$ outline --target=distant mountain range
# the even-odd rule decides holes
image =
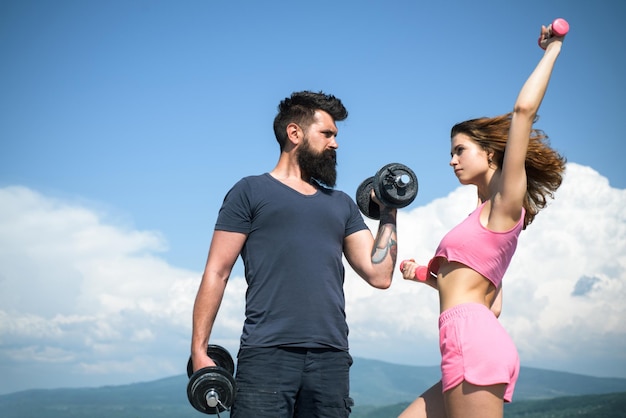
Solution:
[[[385,405],[412,400],[440,379],[440,371],[439,366],[426,367],[399,365],[373,360],[357,358],[351,370],[351,393],[357,405]],[[602,394],[626,391],[626,378],[601,378],[569,373],[532,368],[522,367],[515,391],[513,402],[521,400],[531,400],[570,396],[594,394]]]
[[[95,388],[55,389],[42,389],[22,391],[0,396],[0,418],[25,418],[29,417],[48,418],[100,418],[159,418],[196,417],[203,416],[189,405],[186,397],[187,375],[179,375],[150,382]],[[513,402],[505,410],[505,417],[523,416],[529,418],[548,416],[557,417],[567,417],[573,415],[559,415],[552,410],[549,415],[542,415],[534,409],[536,415],[529,414],[526,405],[544,405],[543,408],[553,408],[556,402],[545,402],[546,398],[577,397],[563,402],[563,406],[583,404],[595,408],[591,415],[575,415],[589,417],[626,417],[626,378],[601,378],[561,372],[522,367]],[[400,365],[374,360],[355,358],[351,373],[351,395],[357,404],[350,418],[381,418],[394,417],[416,397],[439,379],[439,366],[425,367]],[[615,411],[616,415],[607,414],[595,415],[601,406]],[[525,410],[524,415],[514,415],[516,407]],[[223,413],[220,418],[227,418],[229,414]]]

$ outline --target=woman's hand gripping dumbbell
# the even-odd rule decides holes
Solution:
[[[437,275],[430,271],[430,268],[433,261],[432,258],[427,265],[420,265],[416,263],[414,259],[409,259],[401,261],[399,268],[405,280],[410,280],[420,282],[428,285],[438,290]]]
[[[566,20],[561,18],[556,18],[548,27],[542,26],[541,34],[538,40],[538,43],[541,48],[545,50],[548,44],[552,38],[557,37],[564,37],[569,31],[569,24]]]
[[[414,259],[407,259],[409,260],[404,260],[400,263],[399,268],[403,275],[404,279],[418,281],[422,282],[426,282],[430,275],[427,266],[419,265],[416,263]]]

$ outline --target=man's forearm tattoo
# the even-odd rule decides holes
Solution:
[[[395,238],[396,234],[396,230],[395,219],[393,219],[393,223],[388,223],[382,224],[382,218],[372,252],[372,262],[375,264],[380,264],[385,260],[388,254],[390,254],[394,263],[397,257],[397,242]]]

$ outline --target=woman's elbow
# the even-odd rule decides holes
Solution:
[[[530,119],[532,122],[536,116],[538,109],[538,107],[533,103],[521,101],[518,101],[515,105],[513,112],[514,115]]]

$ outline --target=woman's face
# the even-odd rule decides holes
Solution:
[[[479,178],[483,176],[489,168],[488,154],[478,143],[465,134],[460,133],[451,138],[451,159],[449,163],[458,179],[461,184],[476,184]]]

